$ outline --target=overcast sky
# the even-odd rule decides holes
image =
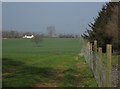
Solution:
[[[0,0],[3,2],[104,2],[115,1],[119,1],[117,0]]]
[[[11,30],[22,31],[39,32],[45,33],[46,31],[46,27],[51,25],[55,26],[57,34],[58,33],[77,33],[81,34],[81,33],[86,30],[84,29],[89,26],[88,25],[89,22],[93,22],[93,17],[96,17],[99,11],[105,3],[106,2],[75,2],[61,2],[57,3],[53,2],[3,2],[2,5],[2,24],[3,30]]]

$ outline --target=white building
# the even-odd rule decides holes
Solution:
[[[27,38],[30,39],[34,37],[34,35],[29,36],[25,35],[24,37],[23,35],[23,38]]]

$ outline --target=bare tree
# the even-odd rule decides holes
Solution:
[[[34,35],[34,37],[32,38],[32,42],[34,42],[39,48],[39,43],[43,41],[43,36],[39,34],[38,34]]]
[[[48,37],[54,37],[55,33],[55,27],[53,26],[49,26],[47,27]]]

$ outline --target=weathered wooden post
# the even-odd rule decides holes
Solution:
[[[94,71],[96,67],[95,64],[96,60],[97,48],[97,41],[95,39],[94,43],[93,56],[93,67]]]
[[[97,40],[94,40],[94,52],[97,53]]]
[[[88,42],[88,60],[87,60],[89,67],[90,65],[90,42]]]
[[[98,75],[99,79],[98,77],[99,80],[98,81],[99,87],[103,87],[102,82],[103,82],[102,79],[102,48],[100,46],[98,49],[98,57],[99,55],[98,64]]]
[[[93,71],[96,79],[96,60],[97,48],[97,40],[95,40],[94,43],[94,48],[93,61]]]
[[[92,47],[92,43],[90,43],[90,56],[91,54],[90,63],[91,68],[93,71],[93,58]]]
[[[107,53],[106,66],[106,87],[111,87],[111,82],[112,84],[111,79],[111,65],[112,51],[112,45],[111,44],[107,44]]]

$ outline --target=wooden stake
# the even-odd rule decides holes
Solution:
[[[106,67],[106,87],[111,87],[111,65],[112,51],[112,45],[111,44],[107,44],[107,54]]]
[[[87,62],[89,65],[90,67],[90,42],[87,43],[88,53],[88,58]]]
[[[102,48],[100,46],[98,49],[98,57],[99,55],[98,64],[98,75],[99,79],[98,77],[99,81],[98,79],[99,87],[103,87],[102,82],[103,82],[102,79],[102,67],[101,69],[102,65]]]
[[[90,63],[91,68],[93,71],[93,56],[92,49],[93,51],[92,47],[92,43],[90,43],[90,56],[91,54]]]
[[[93,61],[93,70],[95,78],[97,79],[97,72],[96,67],[97,59],[96,61],[97,49],[97,40],[95,40],[94,43],[94,48]]]
[[[94,52],[97,53],[97,40],[95,40],[94,43]]]

